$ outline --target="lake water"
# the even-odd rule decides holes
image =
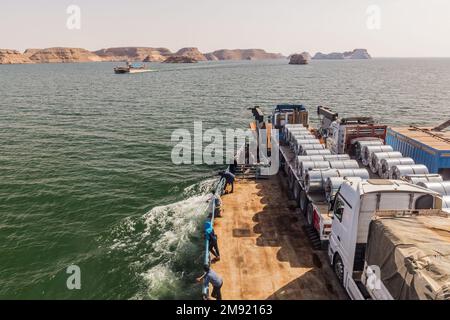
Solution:
[[[111,63],[28,65],[0,66],[0,298],[149,299],[199,298],[200,288],[194,281],[202,266],[202,237],[200,232],[203,219],[204,195],[212,186],[218,166],[176,166],[171,163],[171,132],[181,127],[193,131],[193,121],[203,121],[204,128],[246,128],[251,114],[245,109],[260,104],[267,112],[277,103],[301,103],[310,107],[312,121],[316,121],[315,108],[319,105],[330,106],[343,115],[370,115],[387,124],[407,124],[432,125],[450,117],[450,59],[375,59],[366,61],[314,61],[308,66],[293,66],[284,61],[209,62],[192,65],[150,64],[151,68],[160,71],[134,75],[113,75]],[[81,268],[81,290],[68,290],[66,286],[66,268],[73,263]]]

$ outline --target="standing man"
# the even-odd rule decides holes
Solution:
[[[215,273],[212,269],[210,269],[209,265],[205,265],[204,268],[205,273],[200,277],[196,279],[198,283],[199,281],[200,283],[203,279],[204,286],[209,286],[210,282],[213,287],[213,290],[211,296],[217,300],[222,300],[221,292],[221,288],[223,284],[223,282],[222,278]]]
[[[229,171],[228,170],[226,171],[221,171],[220,170],[219,175],[224,178],[226,182],[225,186],[225,190],[229,184],[230,186],[231,184],[231,189],[230,193],[233,193],[234,189],[234,185],[235,175]]]

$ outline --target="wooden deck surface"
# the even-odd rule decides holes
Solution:
[[[298,213],[288,206],[288,200],[281,188],[280,180],[277,175],[268,180],[236,180],[234,193],[222,196],[224,216],[215,220],[215,230],[218,237],[221,260],[212,265],[212,269],[216,271],[224,280],[222,291],[223,299],[233,300],[266,299],[346,299],[347,297],[329,266],[325,251],[314,251],[302,229],[302,224]]]

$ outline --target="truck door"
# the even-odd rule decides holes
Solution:
[[[352,219],[353,213],[352,208],[349,202],[339,193],[336,195],[333,213],[334,217],[332,226],[333,236],[336,242],[339,249],[339,253],[343,261],[345,266],[350,266],[351,249],[349,245],[350,241],[350,230],[352,226]],[[353,270],[345,270],[351,272]]]

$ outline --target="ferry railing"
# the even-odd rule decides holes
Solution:
[[[204,259],[204,266],[210,266],[210,258],[209,241],[208,237],[205,236]],[[214,195],[217,196],[221,196],[223,193],[225,185],[226,180],[223,177],[219,179],[215,188]],[[208,202],[207,211],[208,213],[210,205],[212,207],[211,216],[211,217],[206,218],[211,221],[211,225],[214,226],[215,212],[215,203],[211,204],[211,201],[215,202],[215,198],[216,197],[212,198],[210,202]],[[203,297],[208,297],[209,295],[209,283],[203,283],[202,293]]]

